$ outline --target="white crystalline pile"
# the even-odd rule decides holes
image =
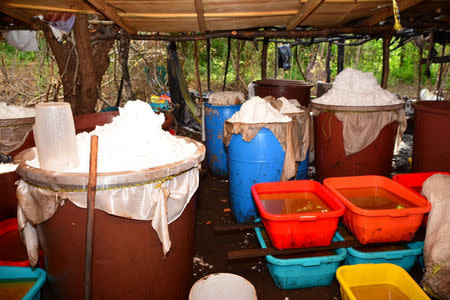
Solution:
[[[29,108],[18,106],[12,105],[8,105],[8,104],[4,102],[0,102],[0,119],[11,119],[22,118],[33,117],[35,116],[35,112],[34,108]]]
[[[320,104],[330,105],[351,106],[378,106],[398,104],[403,103],[403,101],[397,98],[385,89],[381,88],[373,74],[374,73],[367,73],[352,69],[349,68],[344,70],[336,76],[335,80],[331,89],[321,97],[311,101]]]
[[[279,97],[281,98],[277,98],[277,100],[281,100],[282,101],[282,105],[280,109],[280,112],[284,114],[293,113],[299,113],[303,111],[303,110],[297,107],[293,102],[293,101],[289,100],[284,97]],[[293,99],[293,100],[298,103],[297,100]]]
[[[98,126],[91,133],[83,132],[77,135],[78,152],[80,161],[78,167],[65,171],[67,172],[88,173],[89,169],[90,145],[90,139],[92,135],[98,135],[98,161],[97,172],[113,172],[133,170],[140,170],[180,161],[189,157],[197,151],[197,147],[192,143],[187,143],[182,139],[178,138],[163,130],[161,127],[165,119],[163,114],[155,114],[150,105],[144,102],[138,100],[136,101],[128,101],[124,107],[119,109],[120,115],[114,118],[112,122],[103,126]],[[36,158],[32,161],[26,163],[35,167],[40,167]]]
[[[263,99],[257,96],[250,99],[242,104],[241,109],[232,116],[228,121],[233,122],[238,122],[251,124],[258,123],[267,123],[290,122],[291,118],[284,115],[273,107]]]
[[[15,171],[16,170],[18,166],[17,164],[9,163],[0,163],[0,174],[2,173],[6,173]]]

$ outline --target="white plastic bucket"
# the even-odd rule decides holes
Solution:
[[[237,275],[229,273],[214,273],[206,276],[198,280],[193,286],[190,291],[189,300],[209,300],[213,299],[228,300],[257,300],[256,290],[252,284],[246,279]]]

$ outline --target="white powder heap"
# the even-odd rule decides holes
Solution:
[[[7,163],[0,163],[0,174],[2,173],[6,173],[15,171],[17,169],[18,165],[19,164]]]
[[[398,99],[388,91],[381,88],[376,79],[371,72],[367,73],[352,69],[349,68],[344,70],[336,76],[335,80],[331,89],[321,97],[311,101],[320,104],[330,105],[351,106],[379,106],[403,103],[402,100]]]
[[[288,99],[284,97],[279,97],[281,98],[277,98],[277,100],[281,100],[282,101],[282,105],[280,109],[280,112],[284,114],[293,113],[299,113],[303,111],[303,110],[294,105],[291,100],[288,100]],[[297,100],[293,99],[291,99],[295,101]]]
[[[90,139],[92,135],[98,135],[98,161],[97,172],[114,172],[132,170],[141,170],[179,161],[187,158],[197,151],[197,147],[192,143],[186,143],[183,139],[178,138],[163,130],[161,127],[165,119],[163,114],[155,114],[150,105],[142,101],[128,101],[124,107],[119,109],[120,115],[114,118],[112,122],[103,126],[98,126],[91,133],[83,132],[77,135],[77,139],[78,151],[80,162],[76,168],[64,171],[79,173],[88,173],[89,169],[90,147]],[[39,167],[39,163],[35,160],[26,162],[31,166]]]
[[[0,119],[11,119],[22,118],[33,117],[35,116],[35,112],[34,108],[28,108],[20,106],[10,105],[4,102],[0,102]]]
[[[250,99],[242,104],[241,108],[238,112],[234,113],[232,117],[227,121],[234,122],[238,122],[251,124],[258,123],[290,122],[291,118],[284,115],[273,107],[263,99],[257,96]]]

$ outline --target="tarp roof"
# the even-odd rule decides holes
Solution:
[[[288,30],[294,29],[298,26],[305,26],[319,28],[334,28],[346,26],[378,26],[386,21],[392,23],[393,9],[393,0],[376,1],[372,0],[1,0],[0,5],[0,12],[23,22],[31,22],[32,16],[51,11],[93,14],[98,15],[102,18],[111,20],[130,33],[145,32],[201,32],[225,30],[232,30],[279,26]],[[406,22],[418,26],[425,23],[442,24],[450,23],[450,0],[397,0],[402,22]]]

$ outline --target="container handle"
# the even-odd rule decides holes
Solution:
[[[311,216],[300,216],[298,217],[298,221],[314,221],[318,219],[318,217],[317,216],[313,216],[309,215]]]
[[[309,260],[311,261],[303,262],[301,265],[305,267],[319,266],[323,263],[319,260]]]

